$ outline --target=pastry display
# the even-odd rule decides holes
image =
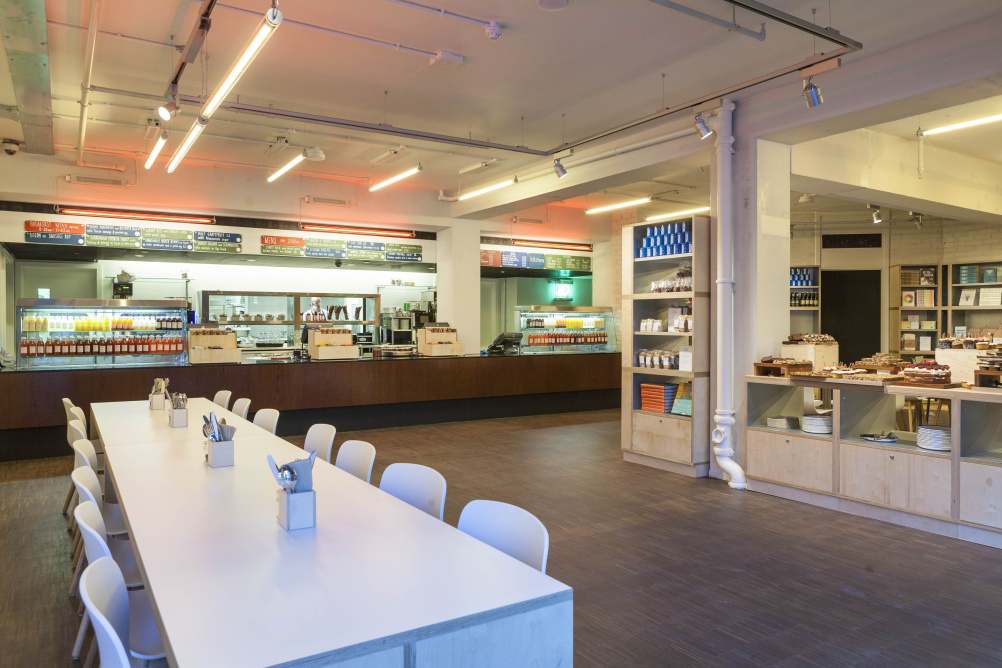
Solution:
[[[790,334],[788,339],[782,343],[785,345],[809,344],[822,345],[834,345],[838,342],[830,335],[826,334],[804,333]]]
[[[903,377],[899,375],[883,374],[872,374],[859,371],[861,372],[836,376],[841,380],[852,382],[858,382],[881,383],[887,384],[894,383],[901,381]]]
[[[795,372],[791,371],[790,376],[806,377],[819,378],[831,378],[832,376],[830,373],[823,371]]]
[[[905,380],[912,383],[938,384],[951,382],[951,373],[949,365],[941,365],[931,361],[917,363],[906,367],[903,372]]]
[[[907,361],[897,356],[886,353],[875,353],[874,355],[860,360],[852,366],[875,367],[903,367],[908,365]]]

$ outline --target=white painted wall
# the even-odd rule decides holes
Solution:
[[[479,225],[472,223],[465,225],[458,225],[438,233],[438,319],[449,323],[458,330],[459,341],[465,345],[468,354],[474,353],[480,349],[480,235]]]

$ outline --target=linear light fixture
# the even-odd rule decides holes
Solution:
[[[636,206],[651,202],[651,197],[644,198],[596,208],[587,210],[584,212],[587,214],[595,214],[627,207]]]
[[[136,220],[145,220],[161,222],[207,224],[214,224],[216,220],[212,217],[179,215],[137,211],[121,211],[68,207],[62,207],[57,209],[58,214]]]
[[[300,229],[311,231],[351,234],[371,236],[379,236],[405,238],[411,238],[415,237],[415,233],[411,231],[394,230],[369,228],[347,227],[313,223],[300,223]]]
[[[208,120],[200,116],[195,121],[179,147],[172,156],[167,165],[166,172],[169,174],[174,171],[183,159],[195,141],[204,129],[208,122]]]
[[[693,214],[709,211],[711,207],[707,206],[694,209],[682,211],[678,212],[647,217],[644,222],[651,222],[686,217]]]
[[[416,167],[406,171],[398,175],[370,187],[368,191],[372,192],[378,190],[416,174],[422,170],[422,166],[419,163]]]
[[[164,129],[157,139],[155,144],[144,166],[145,170],[149,170],[165,145],[168,139],[168,132]]]
[[[518,182],[516,177],[513,178],[506,181],[482,188],[459,196],[458,199],[461,201],[477,196],[505,187],[512,185]]]
[[[267,11],[251,38],[243,48],[239,57],[231,66],[222,80],[206,102],[201,111],[201,116],[207,119],[215,112],[269,39],[283,20],[283,16],[276,6]]]
[[[1002,121],[1002,114],[1000,114],[979,119],[945,126],[928,130],[920,131],[924,135],[931,135],[978,126],[995,122]]]
[[[516,246],[545,248],[550,249],[570,250],[592,252],[594,247],[590,244],[581,244],[553,242],[535,241],[529,240],[513,239],[512,244]]]
[[[306,150],[303,150],[282,167],[266,179],[269,183],[273,182],[280,177],[304,160],[307,156]]]

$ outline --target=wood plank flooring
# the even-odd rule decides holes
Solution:
[[[387,464],[406,460],[437,468],[448,480],[445,520],[454,526],[465,503],[476,498],[497,499],[525,507],[546,523],[551,539],[548,573],[575,589],[575,663],[581,666],[1002,666],[1002,551],[751,492],[735,492],[719,481],[689,479],[621,461],[617,410],[339,433],[336,442],[355,437],[372,442],[378,450],[372,480],[377,484]],[[76,626],[75,604],[65,597],[69,582],[69,539],[60,509],[67,488],[71,458],[0,464],[0,648],[3,666],[70,666],[69,652]]]

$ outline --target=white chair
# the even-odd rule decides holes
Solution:
[[[213,399],[213,403],[217,404],[225,409],[228,409],[230,399],[231,395],[231,391],[227,390],[221,390],[216,393]]]
[[[105,503],[101,494],[97,475],[89,466],[75,469],[71,474],[71,478],[75,484],[80,501],[93,501],[101,511],[106,530],[107,536],[115,536],[127,534],[127,529],[119,504]]]
[[[67,424],[74,419],[74,417],[70,410],[75,406],[69,398],[62,398],[62,403],[64,408]],[[71,505],[75,491],[75,487],[71,481],[70,487],[66,497],[62,511],[63,514],[67,514]],[[68,443],[72,444],[72,441],[69,440],[70,436],[68,431],[67,435]]]
[[[367,442],[359,440],[346,440],[339,448],[335,463],[336,467],[347,472],[369,484],[376,452],[374,446]]]
[[[86,435],[88,432],[86,415],[82,408],[74,406],[71,410],[71,413],[80,424],[86,439],[90,437]],[[103,471],[104,467],[103,457],[104,453],[103,448],[103,444],[100,439],[90,439],[94,447],[98,457],[98,461],[99,467],[95,470]]]
[[[73,402],[67,398],[62,398],[62,402],[68,423],[72,418],[70,411],[74,406]]]
[[[486,500],[474,500],[467,504],[462,511],[457,528],[462,531],[524,563],[545,573],[548,553],[549,539],[547,529],[532,513],[511,504]]]
[[[253,422],[253,424],[267,430],[273,434],[276,432],[279,415],[279,410],[267,408],[256,412]]]
[[[231,411],[238,416],[246,420],[251,400],[247,398],[241,398],[234,401]]]
[[[130,656],[144,662],[164,658],[166,654],[155,623],[146,590],[127,591],[121,570],[110,557],[103,557],[90,564],[82,576],[80,588],[86,611],[93,625],[100,654],[100,660],[102,668],[130,668],[135,665]],[[125,648],[127,640],[129,648],[128,653]]]
[[[378,488],[442,521],[444,514],[444,506],[447,485],[443,476],[433,469],[422,465],[407,463],[394,463],[387,467],[383,474]]]
[[[306,453],[317,452],[319,456],[330,463],[333,443],[336,433],[336,429],[333,425],[325,424],[315,424],[310,427],[307,433],[304,444],[304,450]]]
[[[87,440],[86,435],[86,427],[78,420],[74,417],[67,425],[67,442],[73,450],[73,444],[79,440]],[[67,521],[67,530],[74,531],[75,520],[71,512]],[[84,463],[75,458],[74,468],[77,468]],[[95,465],[92,467],[96,473],[99,470],[95,459]],[[80,499],[78,494],[77,503]],[[99,490],[100,488],[100,478],[99,480]],[[74,548],[76,542],[74,540]]]

